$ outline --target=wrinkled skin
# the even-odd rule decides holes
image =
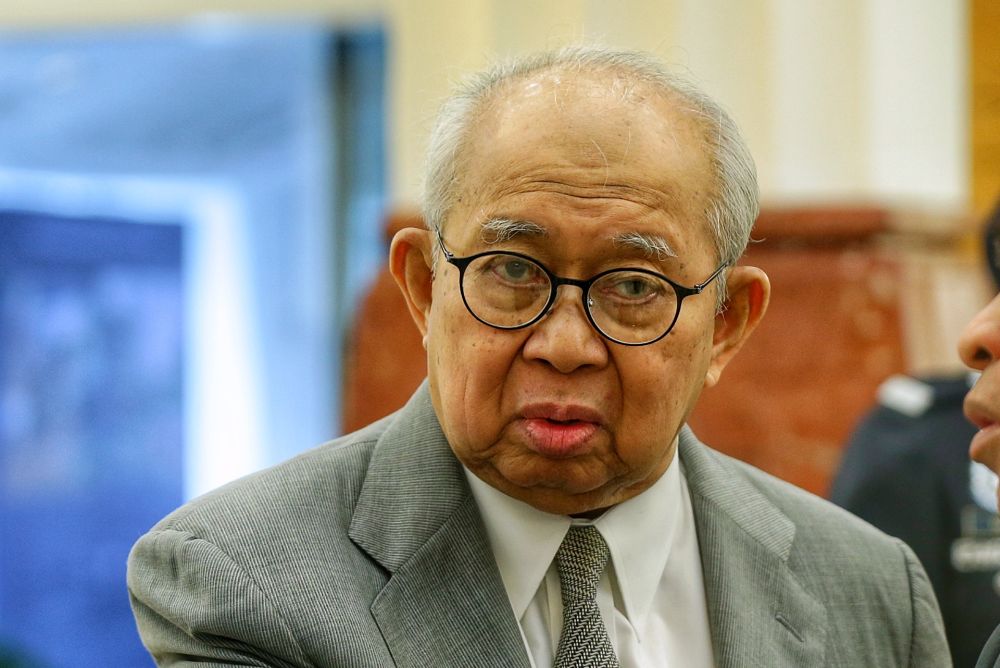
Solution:
[[[551,313],[530,328],[502,331],[480,323],[468,313],[460,296],[458,270],[439,255],[435,273],[431,268],[436,248],[432,233],[408,228],[394,238],[389,263],[425,340],[432,402],[452,449],[464,465],[490,485],[543,511],[565,514],[587,513],[615,505],[645,490],[661,476],[675,456],[675,437],[705,387],[711,386],[762,316],[770,293],[766,275],[758,268],[739,266],[726,273],[729,297],[721,315],[716,310],[717,285],[686,301],[674,329],[666,337],[648,346],[626,347],[606,340],[588,324],[578,288],[562,286]],[[703,282],[719,261],[704,215],[715,178],[701,139],[702,129],[671,101],[608,74],[549,72],[513,83],[481,114],[462,161],[459,201],[444,224],[444,243],[459,257],[499,247],[529,254],[563,277],[585,278],[612,267],[641,267],[657,271],[686,286]],[[529,222],[545,231],[496,242],[483,233],[482,224],[496,218]],[[616,242],[614,237],[631,231],[664,238],[677,257],[656,257]]]

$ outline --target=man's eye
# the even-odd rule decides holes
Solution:
[[[530,266],[525,262],[517,260],[513,260],[502,263],[501,267],[501,272],[505,278],[516,280],[524,279],[530,273]]]
[[[491,268],[496,277],[504,282],[520,284],[531,283],[538,281],[541,276],[541,272],[534,264],[518,258],[509,257],[503,257],[495,258],[491,264]]]
[[[658,290],[658,285],[656,281],[642,276],[629,276],[615,281],[611,287],[614,296],[620,298],[632,300],[644,299],[653,296]]]

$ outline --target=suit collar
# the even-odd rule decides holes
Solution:
[[[750,483],[740,466],[702,445],[688,428],[684,427],[680,433],[679,452],[689,484],[701,554],[716,664],[721,667],[756,665],[781,666],[822,665],[826,638],[826,609],[799,582],[789,564],[796,531],[794,523]]]
[[[401,411],[394,416],[376,444],[348,532],[352,540],[391,575],[373,603],[370,609],[398,666],[455,665],[487,665],[528,666],[528,658],[477,509],[460,466],[447,443],[436,418],[425,382]]]
[[[415,554],[470,496],[459,463],[450,450],[434,413],[425,382],[398,413],[390,417],[388,425],[378,438],[355,509],[349,533],[351,539],[388,571],[395,572]]]
[[[680,432],[678,449],[692,494],[699,496],[730,518],[749,538],[758,543],[763,549],[783,562],[788,559],[795,536],[795,525],[790,519],[748,482],[729,459],[723,457],[700,442],[689,427],[684,426]]]

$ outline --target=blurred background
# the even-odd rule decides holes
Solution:
[[[719,387],[707,392],[692,422],[703,440],[818,494],[826,494],[848,437],[886,379],[896,374],[950,374],[961,368],[953,349],[962,326],[990,295],[979,247],[978,222],[1000,195],[1000,8],[994,0],[295,0],[87,2],[43,0],[0,7],[0,666],[149,666],[129,611],[123,575],[128,549],[141,533],[184,500],[384,415],[399,406],[424,375],[423,349],[383,264],[391,230],[417,224],[423,143],[436,108],[454,80],[498,57],[582,40],[654,51],[720,100],[739,122],[758,163],[764,208],[747,260],[766,269],[774,285],[773,310]]]

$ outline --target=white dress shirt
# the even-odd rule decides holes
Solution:
[[[709,668],[714,665],[699,549],[688,488],[676,456],[664,475],[646,491],[610,509],[595,520],[581,520],[540,511],[491,487],[466,469],[466,474],[482,516],[496,561],[534,668],[550,668],[555,655],[562,626],[562,607],[559,577],[553,559],[570,525],[594,524],[610,547],[611,560],[598,587],[597,602],[622,668],[657,667]]]

